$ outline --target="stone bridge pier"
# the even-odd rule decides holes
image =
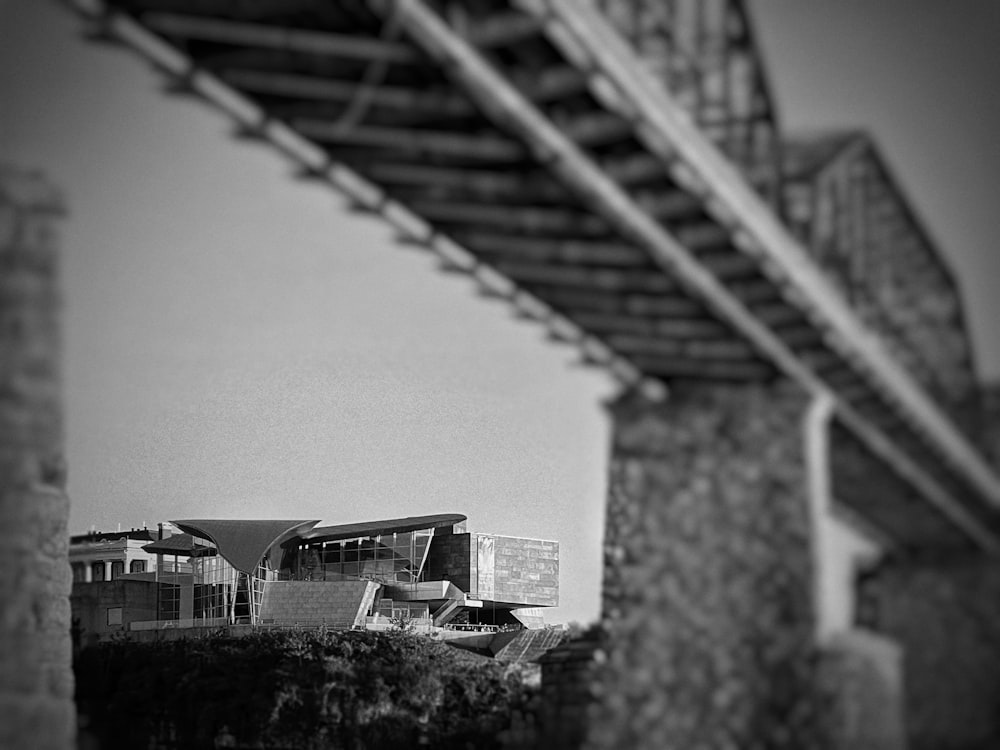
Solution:
[[[592,747],[681,748],[814,748],[821,716],[816,675],[820,658],[815,640],[814,565],[803,424],[809,398],[792,383],[732,385],[675,382],[665,400],[655,403],[632,391],[612,404],[613,440],[606,534],[603,600],[606,661],[599,670],[599,696],[591,723]]]
[[[747,750],[756,748],[886,750],[946,748],[976,750],[1000,746],[1000,577],[993,559],[970,551],[946,555],[899,547],[882,538],[880,551],[836,570],[830,511],[834,496],[853,489],[839,480],[847,454],[875,493],[914,493],[882,464],[861,464],[841,444],[847,434],[835,426],[831,399],[810,395],[790,381],[747,384],[674,381],[666,398],[656,401],[632,390],[609,405],[613,434],[604,555],[603,619],[597,642],[576,644],[552,655],[543,665],[543,681],[558,707],[543,719],[543,740],[551,747]],[[838,576],[848,601],[830,595]]]
[[[65,472],[62,456],[62,419],[59,364],[58,250],[55,230],[62,208],[59,196],[39,175],[0,165],[0,749],[66,750],[74,745],[75,727],[71,657],[69,594],[72,580],[68,560],[68,500],[64,490]]]

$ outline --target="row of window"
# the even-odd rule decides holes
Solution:
[[[98,561],[90,564],[91,576],[91,581],[98,582],[105,580],[106,565],[104,561]],[[72,563],[73,582],[86,582],[86,565],[82,563]],[[111,561],[110,580],[115,580],[124,574],[124,561]],[[132,560],[129,566],[129,573],[146,573],[146,560]]]

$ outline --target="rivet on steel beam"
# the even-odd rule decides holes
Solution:
[[[546,338],[554,342],[572,344],[578,344],[583,337],[578,328],[562,317],[554,314],[547,322]]]
[[[269,119],[265,117],[258,122],[253,124],[238,123],[233,129],[232,132],[233,137],[242,140],[249,140],[256,141],[265,140],[267,136],[267,128],[269,124]]]
[[[197,96],[199,93],[194,82],[195,78],[198,74],[198,70],[196,66],[192,65],[180,75],[172,75],[168,73],[168,78],[162,87],[162,91],[167,94],[173,96]]]
[[[325,181],[329,179],[329,175],[330,163],[320,167],[300,163],[292,170],[293,178],[304,181]]]
[[[517,290],[512,300],[512,313],[515,318],[528,321],[539,322],[544,322],[553,314],[545,304],[541,302],[536,298],[522,290]]]
[[[433,251],[433,244],[437,236],[436,231],[431,227],[425,236],[419,236],[413,233],[407,232],[398,232],[395,236],[395,241],[401,246],[414,248],[429,251]]]
[[[441,272],[466,275],[470,275],[475,273],[478,264],[474,263],[472,265],[466,266],[446,258],[441,258],[438,264],[438,268]]]
[[[513,298],[509,292],[497,289],[488,285],[482,283],[478,283],[476,291],[477,295],[485,299],[491,299],[509,302],[513,300]]]

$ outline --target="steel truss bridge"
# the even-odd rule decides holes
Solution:
[[[292,160],[300,174],[346,194],[357,209],[378,214],[396,229],[399,240],[437,253],[443,270],[469,274],[486,295],[500,298],[626,384],[655,395],[679,377],[742,383],[786,377],[834,401],[837,439],[907,485],[902,493],[872,493],[861,476],[838,499],[904,549],[1000,549],[1000,480],[980,455],[973,422],[978,388],[957,285],[873,142],[861,132],[797,140],[779,127],[747,9],[732,0],[67,0],[84,17],[89,37],[130,47],[163,73],[170,93],[199,96],[232,118],[239,135],[269,143]]]

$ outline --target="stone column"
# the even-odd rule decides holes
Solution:
[[[59,364],[59,298],[57,289],[58,255],[55,228],[62,211],[59,195],[38,175],[0,165],[0,608],[0,748],[65,749],[72,747],[75,733],[69,599],[71,573],[68,561],[68,507],[62,451],[62,421]]]
[[[603,601],[606,662],[598,667],[601,695],[590,716],[590,747],[671,750],[753,750],[757,748],[801,750],[822,746],[817,690],[812,550],[803,447],[803,417],[808,397],[789,383],[742,385],[675,383],[665,402],[653,403],[636,393],[626,394],[610,407],[614,432],[607,520]]]
[[[887,560],[865,581],[868,625],[893,639],[902,647],[906,726],[909,737],[909,750],[985,749],[1000,747],[1000,567],[996,560],[970,553],[945,557],[919,559],[898,557]]]

